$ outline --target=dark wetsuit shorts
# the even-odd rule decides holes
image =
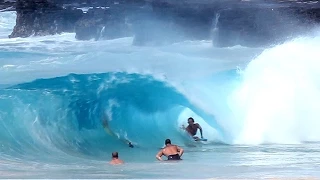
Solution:
[[[169,161],[170,160],[181,160],[179,154],[173,154],[175,155],[170,155],[167,157]]]

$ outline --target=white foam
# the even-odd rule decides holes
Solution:
[[[12,11],[3,11],[5,12],[0,12],[0,39],[4,38],[8,38],[8,35],[10,35],[15,25],[16,19],[16,12]]]
[[[320,141],[320,134],[317,128],[320,124],[320,70],[319,72],[320,63],[318,58],[320,55],[320,36],[308,38],[300,38],[264,51],[261,55],[251,62],[245,70],[243,76],[244,79],[240,86],[235,90],[231,100],[233,107],[234,116],[238,118],[234,121],[240,121],[241,126],[236,134],[239,133],[235,140],[236,143],[250,143],[255,144],[271,142],[276,143],[299,143],[303,141]]]

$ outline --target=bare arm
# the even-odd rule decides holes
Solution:
[[[183,149],[178,146],[176,146],[177,148],[178,153],[179,151],[179,156],[181,157],[183,155],[184,151],[184,149]]]
[[[192,135],[189,130],[189,128],[188,130],[189,126],[185,127],[186,126],[182,125],[181,129],[185,130],[191,137]]]
[[[162,160],[161,156],[163,155],[163,150],[162,149],[157,153],[156,157],[159,161],[163,161]]]
[[[197,125],[200,131],[201,137],[202,139],[203,137],[203,135],[202,128],[197,122]]]

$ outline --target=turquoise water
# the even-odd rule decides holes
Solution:
[[[0,19],[0,167],[0,178],[159,178],[163,179],[178,178],[257,178],[320,177],[319,168],[320,162],[319,149],[320,133],[318,129],[320,124],[319,57],[320,38],[317,34],[297,38],[280,45],[268,48],[251,48],[239,46],[224,48],[213,47],[211,41],[188,41],[159,47],[132,47],[133,37],[102,41],[77,41],[72,33],[53,36],[7,39],[14,25],[15,12],[0,12]],[[167,137],[185,149],[182,162],[157,162],[155,155]],[[202,143],[191,141],[180,128],[192,116],[203,128],[204,136],[209,141]],[[125,164],[121,166],[109,166],[108,162],[112,151],[118,151]],[[109,136],[101,126],[104,116],[108,118],[110,127],[117,137]],[[128,139],[133,142],[136,148],[130,148],[121,140]]]
[[[83,178],[98,179],[102,178],[109,179],[116,179],[120,178],[129,179],[151,179],[155,178],[168,179],[195,179],[210,178],[233,179],[251,178],[252,179],[281,178],[285,179],[303,177],[319,177],[320,156],[319,155],[319,144],[304,144],[302,145],[275,145],[253,146],[226,146],[222,145],[216,146],[208,146],[196,148],[187,148],[182,162],[158,162],[155,158],[155,153],[153,149],[129,149],[125,148],[119,149],[120,156],[126,163],[120,166],[112,166],[107,163],[109,156],[105,155],[98,160],[91,157],[76,158],[72,156],[49,158],[45,160],[29,159],[28,160],[10,157],[1,158],[1,178]]]

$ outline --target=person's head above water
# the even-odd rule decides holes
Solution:
[[[116,152],[112,152],[112,158],[110,162],[109,163],[113,165],[122,164],[125,162],[123,161],[122,160],[118,158],[118,152],[114,151]]]
[[[166,139],[165,141],[165,145],[170,144],[171,144],[171,140],[170,139]]]
[[[112,158],[118,158],[118,152],[112,152]]]
[[[191,117],[189,118],[188,119],[188,124],[193,124],[194,123],[194,119]]]

